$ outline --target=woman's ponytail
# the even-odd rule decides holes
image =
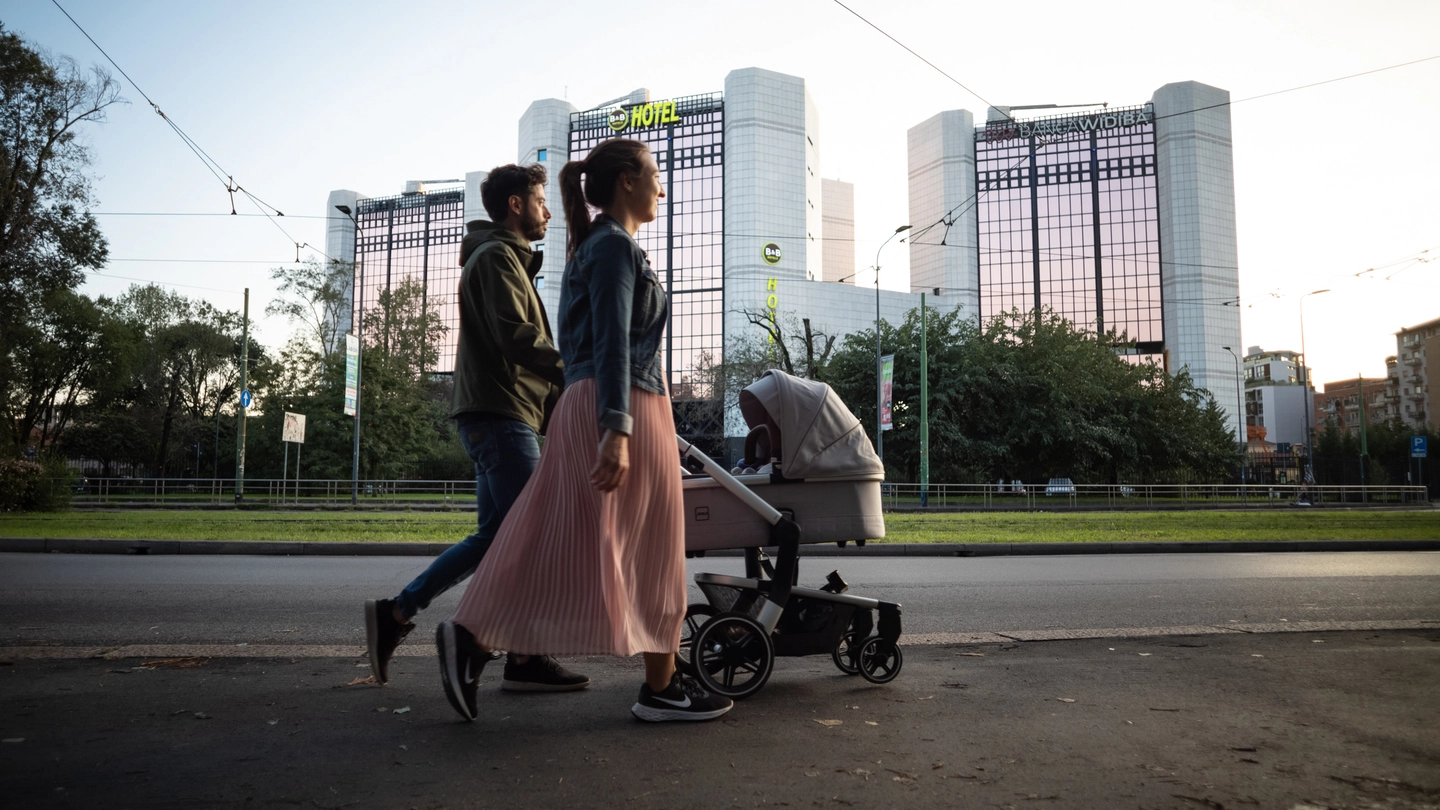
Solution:
[[[586,172],[587,161],[568,161],[562,168],[559,176],[562,205],[567,227],[566,259],[568,260],[588,235],[591,229],[591,222],[582,184],[582,175]]]
[[[604,208],[613,201],[616,182],[622,174],[629,174],[638,179],[644,168],[643,156],[650,150],[644,143],[630,139],[616,138],[600,143],[584,160],[567,162],[561,170],[559,177],[562,203],[567,227],[567,262],[593,229],[588,206]]]

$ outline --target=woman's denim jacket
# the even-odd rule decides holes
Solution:
[[[596,378],[599,427],[630,434],[633,426],[630,408],[630,386],[665,395],[663,359],[659,353],[668,315],[668,302],[662,284],[639,245],[614,219],[602,214],[594,221],[592,230],[566,264],[562,285],[558,342],[564,362],[566,385],[591,377]]]

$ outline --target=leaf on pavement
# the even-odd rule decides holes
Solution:
[[[836,719],[815,719],[814,721],[823,726],[830,727],[840,726],[844,721]]]
[[[336,689],[359,685],[373,684],[375,683],[375,679],[373,675],[369,676],[363,677],[357,677],[347,683],[338,685],[331,687]]]
[[[1068,703],[1072,703],[1072,704],[1076,702],[1076,700],[1072,698],[1067,698],[1062,697],[1056,698],[1059,702]]]
[[[866,725],[873,726],[879,726],[878,722],[874,721],[870,721],[866,720],[868,721],[864,721]]]

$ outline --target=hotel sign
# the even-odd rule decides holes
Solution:
[[[1006,122],[987,125],[985,129],[985,141],[989,143],[998,142],[1019,138],[1063,136],[1075,132],[1090,132],[1153,123],[1154,119],[1153,112],[1148,109],[1080,116],[1063,119],[1026,122]]]
[[[630,129],[646,128],[659,125],[680,122],[681,118],[677,113],[675,101],[662,101],[648,103],[627,108],[618,108],[608,113],[608,123],[613,130],[620,132]]]

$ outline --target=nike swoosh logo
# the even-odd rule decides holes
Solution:
[[[651,695],[655,700],[669,704],[678,708],[689,708],[691,704],[690,696],[686,695],[683,701],[679,701],[667,699]]]

